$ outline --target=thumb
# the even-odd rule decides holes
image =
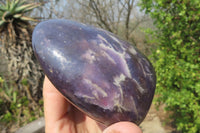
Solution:
[[[105,129],[103,132],[104,133],[142,133],[141,129],[136,125],[134,123],[128,122],[120,122],[113,124]]]

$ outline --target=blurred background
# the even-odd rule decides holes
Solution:
[[[157,77],[157,86],[156,93],[150,113],[159,117],[163,128],[169,132],[178,133],[200,133],[200,0],[106,0],[34,0],[0,0],[0,108],[0,131],[9,132],[14,132],[19,128],[43,116],[42,86],[44,75],[33,53],[31,43],[32,32],[35,26],[40,22],[45,20],[58,18],[74,20],[80,22],[102,28],[116,34],[121,38],[128,41],[148,57],[152,63],[156,71]]]

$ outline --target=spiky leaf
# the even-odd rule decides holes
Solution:
[[[19,18],[24,21],[39,21],[35,19],[30,17],[22,16]]]
[[[0,3],[0,18],[1,24],[0,26],[2,26],[7,23],[12,22],[16,19],[16,21],[14,22],[21,21],[36,21],[38,20],[28,17],[25,16],[25,13],[29,12],[35,8],[39,7],[40,5],[41,7],[41,3],[28,3],[28,4],[24,1],[26,0],[7,0],[5,4],[4,3]]]

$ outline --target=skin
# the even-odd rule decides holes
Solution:
[[[48,79],[49,78],[45,77],[43,88],[44,107],[45,121],[45,132],[48,133],[142,133],[141,129],[136,125],[134,123],[128,122],[119,122],[112,125],[108,127],[106,127],[103,125],[90,118],[81,112],[69,103],[52,84]]]

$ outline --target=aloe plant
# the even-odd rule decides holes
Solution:
[[[41,3],[29,3],[24,0],[8,0],[4,2],[0,2],[0,45],[2,45],[0,52],[2,52],[5,58],[4,59],[8,61],[7,71],[8,72],[4,73],[5,80],[14,82],[15,85],[21,96],[27,96],[31,100],[36,101],[40,99],[42,95],[41,94],[41,84],[42,80],[39,80],[44,76],[41,74],[41,70],[35,59],[31,45],[31,38],[33,26],[31,25],[29,21],[38,21],[31,17],[27,16],[27,14],[36,8],[42,5]],[[23,84],[25,80],[28,84]]]
[[[23,0],[7,0],[5,4],[3,3],[0,4],[0,16],[1,20],[0,21],[0,27],[4,26],[4,24],[7,24],[13,21],[37,21],[37,20],[30,17],[25,16],[25,13],[32,11],[33,9],[41,5],[41,3],[34,3],[24,4],[27,3]]]

